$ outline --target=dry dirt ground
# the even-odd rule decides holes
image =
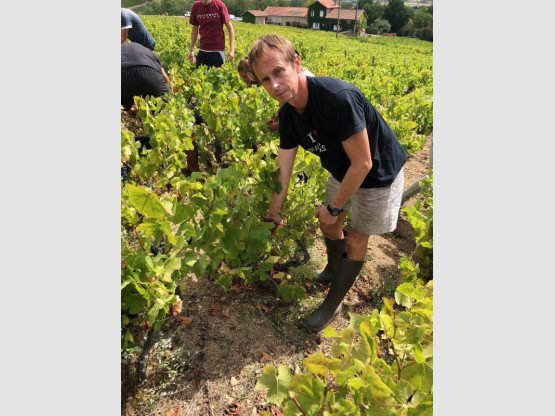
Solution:
[[[142,416],[151,415],[170,416],[261,415],[265,409],[273,415],[282,415],[276,407],[265,400],[265,392],[253,389],[265,365],[287,365],[294,373],[303,371],[302,360],[314,352],[330,353],[331,341],[319,333],[306,331],[302,324],[303,317],[321,303],[328,289],[306,282],[308,297],[302,301],[286,302],[281,299],[274,284],[266,282],[247,288],[236,285],[226,294],[217,286],[206,279],[188,281],[188,293],[184,295],[182,313],[172,320],[170,327],[162,330],[157,342],[151,351],[147,379],[126,397],[122,393],[122,416]],[[337,331],[349,325],[349,313],[370,314],[374,308],[381,306],[381,296],[392,297],[399,280],[398,262],[402,255],[411,255],[415,245],[410,225],[401,212],[396,231],[383,235],[370,237],[367,260],[359,277],[345,298],[343,311],[332,321],[331,326]],[[424,150],[410,156],[405,166],[405,188],[427,173],[430,144],[429,140]],[[322,269],[326,262],[325,245],[319,233],[315,243],[309,250],[311,260],[298,271],[315,276],[314,271]],[[125,377],[132,378],[122,365],[122,383],[127,384]],[[419,194],[405,202],[404,206],[412,205]]]

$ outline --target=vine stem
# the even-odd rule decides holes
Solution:
[[[145,252],[146,250],[143,245],[140,239],[137,231],[135,227],[133,230],[136,238],[141,248],[142,248]]]
[[[296,398],[297,397],[292,397],[292,399],[302,414],[302,415],[306,415],[306,414],[303,410]]]

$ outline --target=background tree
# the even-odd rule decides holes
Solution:
[[[272,0],[253,0],[252,3],[252,8],[253,10],[257,10],[264,11],[266,8],[274,3]]]
[[[373,23],[368,26],[367,31],[370,33],[378,34],[385,33],[389,32],[391,28],[391,24],[386,20],[385,19],[377,18]]]
[[[228,10],[228,13],[237,16],[241,16],[244,12],[253,8],[252,1],[250,0],[225,0],[225,3]]]
[[[368,18],[367,20],[368,26],[374,22],[378,19],[382,18],[384,13],[385,7],[378,2],[378,0],[360,0],[359,3],[359,10],[362,9],[366,12]]]
[[[427,11],[423,9],[419,9],[415,12],[413,20],[414,24],[414,28],[415,30],[419,30],[425,27],[429,26],[433,26],[433,15],[427,12]]]
[[[400,36],[404,36],[409,37],[414,36],[414,32],[415,32],[413,20],[409,18],[407,22],[397,33]]]
[[[388,4],[385,8],[383,17],[388,20],[391,25],[391,31],[395,33],[400,31],[406,24],[411,16],[412,9],[409,8],[405,5],[403,0],[389,0]]]

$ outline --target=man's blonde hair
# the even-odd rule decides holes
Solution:
[[[290,41],[276,34],[267,34],[259,37],[251,47],[248,56],[250,71],[251,76],[257,81],[259,81],[253,69],[255,65],[262,55],[265,50],[270,49],[274,50],[281,54],[284,59],[294,65],[296,52]]]

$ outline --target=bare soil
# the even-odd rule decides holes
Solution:
[[[236,285],[226,294],[216,285],[207,279],[189,279],[181,313],[173,319],[170,327],[163,330],[150,355],[147,379],[129,393],[122,394],[122,415],[129,416],[159,415],[168,416],[261,415],[265,410],[274,415],[282,415],[276,407],[265,400],[265,392],[253,389],[265,365],[286,365],[295,373],[303,371],[302,360],[317,351],[329,355],[332,341],[321,334],[307,331],[302,324],[303,317],[320,304],[328,290],[307,280],[305,284],[308,296],[304,301],[284,302],[276,291],[276,285],[270,281],[247,287]],[[337,331],[349,325],[349,313],[370,314],[373,309],[381,306],[383,296],[392,297],[399,280],[398,261],[404,255],[410,255],[415,247],[411,226],[401,212],[396,230],[391,233],[370,237],[366,262],[357,280],[345,298],[342,311],[330,324]],[[424,149],[410,156],[405,166],[405,188],[427,173],[430,143],[430,139]],[[318,234],[315,244],[309,249],[310,261],[299,269],[308,275],[322,269],[326,262],[326,253],[322,235]],[[124,387],[134,376],[126,371],[136,364],[132,361],[122,368],[122,380]],[[405,202],[404,206],[411,205],[421,196],[417,194]]]

